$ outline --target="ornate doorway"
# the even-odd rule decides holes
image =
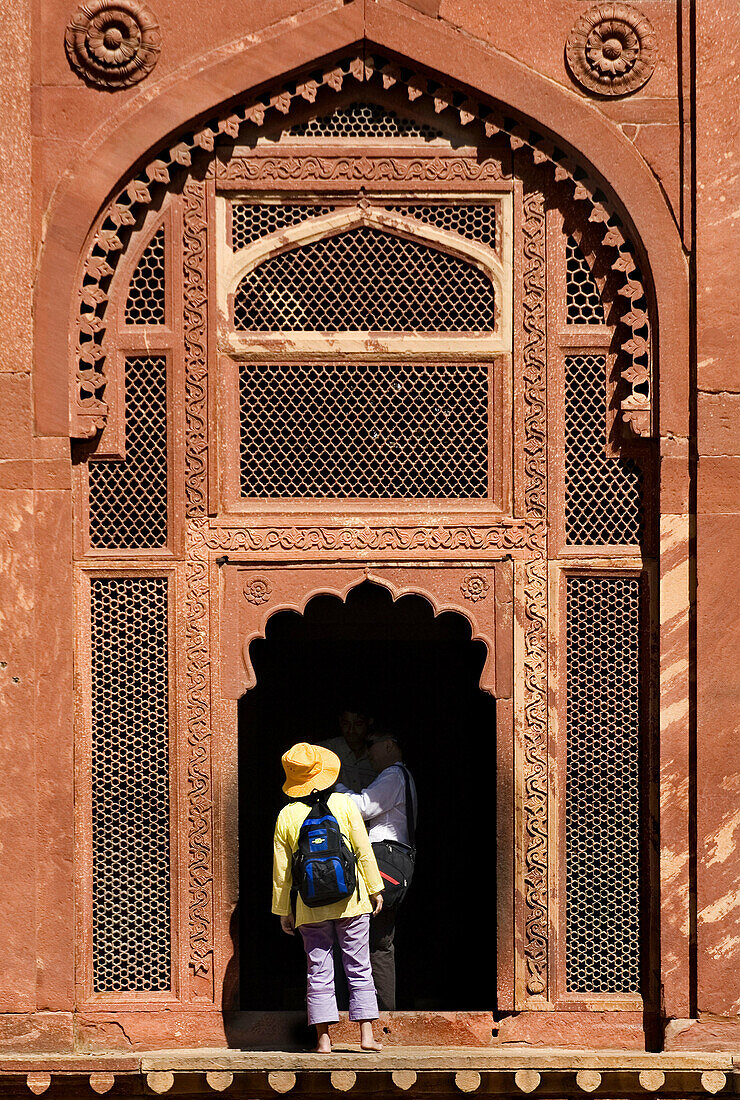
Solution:
[[[578,167],[520,137],[512,120],[381,59],[349,59],[237,108],[177,147],[176,168],[160,167],[162,205],[143,210],[140,179],[104,217],[84,274],[75,413],[90,441],[79,448],[77,475],[80,622],[81,930],[86,953],[80,973],[81,999],[93,1010],[113,1004],[137,1013],[161,1006],[215,1014],[223,1008],[223,976],[234,951],[228,929],[239,890],[232,793],[237,789],[237,702],[256,682],[249,645],[276,611],[302,608],[317,593],[345,594],[366,580],[464,615],[488,649],[480,685],[497,697],[499,832],[511,838],[498,865],[496,980],[498,1010],[595,1007],[638,1012],[652,996],[651,927],[639,886],[655,874],[646,829],[653,797],[651,639],[655,542],[650,424],[648,303],[629,244],[599,195],[580,182]],[[147,731],[148,775],[158,785],[160,814],[152,816],[147,790],[120,777],[141,771],[137,744],[119,738],[126,726]],[[134,652],[148,692],[112,692],[101,670]],[[117,271],[97,253],[115,217],[134,228]],[[141,912],[148,913],[157,962],[141,964]],[[134,842],[120,828],[111,849],[110,823],[134,812],[142,819]]]
[[[265,906],[263,894],[249,885],[269,879],[273,820],[282,805],[279,755],[299,737],[315,743],[336,735],[340,710],[364,706],[379,724],[391,725],[403,742],[405,758],[424,796],[414,897],[408,897],[398,935],[399,1008],[407,1010],[489,1010],[495,1007],[496,931],[495,865],[497,856],[495,699],[478,688],[487,654],[485,643],[472,643],[470,622],[455,612],[437,614],[425,598],[406,594],[394,601],[389,590],[366,581],[348,592],[345,602],[331,596],[313,596],[302,615],[278,611],[268,621],[264,637],[250,644],[256,684],[239,703],[239,740],[241,1008],[248,1010],[302,1010],[305,993],[303,953],[285,939]],[[488,869],[485,905],[487,917],[461,934],[452,915],[452,898],[464,899],[481,873],[481,864]],[[440,974],[428,962],[442,949],[448,962]],[[502,866],[511,861],[511,850],[502,852]],[[511,835],[500,837],[504,848],[511,845]]]

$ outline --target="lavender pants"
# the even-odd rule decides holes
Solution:
[[[370,1020],[378,1018],[378,1008],[369,955],[369,913],[352,917],[301,925],[299,929],[302,936],[308,964],[307,1003],[309,1024],[333,1023],[339,1020],[334,983],[334,962],[332,948],[336,937],[340,948],[349,991],[349,1017],[351,1021]]]

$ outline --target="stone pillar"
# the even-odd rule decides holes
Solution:
[[[697,1006],[700,1015],[735,1016],[736,1042],[740,1042],[740,840],[740,470],[740,377],[738,366],[736,302],[737,284],[736,221],[737,217],[740,127],[740,79],[733,65],[731,44],[740,36],[740,10],[733,3],[699,0],[696,6],[696,111],[697,395],[696,418],[698,461],[696,537],[697,563],[697,932],[698,947]],[[728,1023],[716,1022],[723,1036],[733,1034]]]
[[[2,809],[0,880],[3,884],[4,926],[0,956],[0,1012],[14,1014],[0,1022],[0,1043],[22,1049],[70,1045],[70,1018],[44,1015],[29,1024],[26,1012],[72,1009],[73,948],[72,867],[73,807],[72,772],[72,617],[70,452],[68,439],[43,439],[35,436],[32,412],[33,285],[37,242],[33,240],[32,207],[31,0],[0,4],[0,99],[4,123],[0,135],[0,220],[5,228],[0,241],[0,299],[3,304],[3,331],[0,346],[0,759],[0,805]]]

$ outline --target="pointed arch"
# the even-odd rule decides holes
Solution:
[[[134,163],[194,117],[202,117],[233,96],[317,61],[313,43],[321,40],[324,51],[339,51],[368,40],[413,63],[501,104],[569,154],[585,165],[596,183],[612,196],[617,209],[634,234],[641,262],[650,257],[661,338],[662,387],[661,422],[663,430],[679,436],[688,435],[688,270],[675,224],[657,182],[632,143],[593,104],[496,50],[437,20],[414,15],[414,34],[402,33],[398,20],[374,5],[349,4],[331,13],[307,13],[301,22],[272,27],[270,48],[255,34],[241,48],[192,63],[192,72],[176,74],[130,99],[102,138],[98,136],[83,147],[78,167],[59,191],[49,216],[36,293],[36,414],[39,433],[69,434],[67,399],[67,342],[77,267],[89,230],[106,199]]]

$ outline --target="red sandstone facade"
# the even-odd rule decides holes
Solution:
[[[239,893],[239,829],[229,792],[238,787],[239,700],[259,682],[249,647],[276,614],[371,583],[397,601],[411,595],[462,618],[485,648],[479,688],[496,698],[496,966],[489,1011],[398,1015],[387,1023],[392,1043],[720,1052],[740,1049],[737,628],[740,442],[732,302],[737,96],[729,49],[740,28],[733,4],[460,3],[455,0],[235,3],[208,11],[189,0],[126,1],[108,25],[108,6],[53,2],[3,5],[4,209],[0,472],[4,556],[2,586],[4,952],[0,985],[0,1043],[9,1071],[46,1073],[44,1055],[79,1056],[77,1070],[133,1071],[136,1051],[280,1042],[288,1018],[243,1011],[234,986],[233,912]],[[459,416],[484,424],[478,489],[454,480],[476,463],[437,429],[400,490],[324,489],[296,475],[277,435],[259,467],[244,418],[244,393],[288,370],[315,400],[327,372],[365,378],[380,368],[405,381],[462,378]],[[164,741],[141,768],[166,811],[164,868],[148,918],[165,924],[166,953],[143,946],[145,977],[124,976],[107,886],[104,783],[117,784],[115,684],[105,704],[100,664],[120,659],[110,625],[132,593],[159,627],[145,660],[162,660]],[[618,780],[634,793],[634,941],[633,977],[578,982],[589,940],[568,903],[575,831],[594,797],[576,765],[576,712],[596,722],[574,687],[606,636],[622,682],[606,744],[628,727],[625,693],[634,688],[635,742]],[[322,263],[337,263],[350,299],[354,267],[331,243],[354,239],[422,288],[429,255],[462,304],[493,297],[490,318],[420,295],[403,317],[365,326],[355,310],[327,324],[322,301],[298,323],[284,304],[301,279],[304,297]],[[359,102],[407,131],[338,130],[329,117],[352,118]],[[595,387],[597,444],[574,411],[586,371]],[[601,598],[632,606],[633,620],[598,619]],[[118,34],[135,39],[139,67],[117,56]],[[453,478],[449,493],[429,488],[432,466]],[[389,259],[389,242],[402,242],[403,260]],[[421,417],[439,417],[439,391]]]

